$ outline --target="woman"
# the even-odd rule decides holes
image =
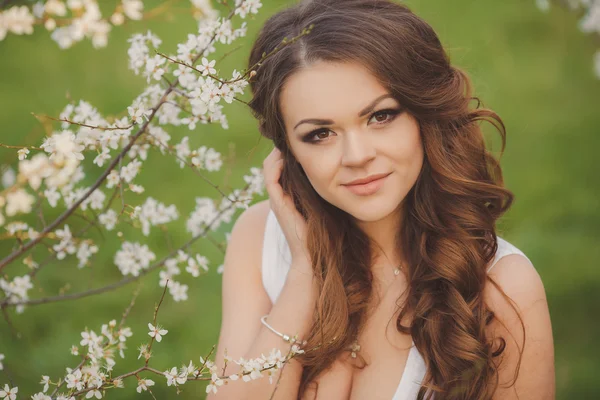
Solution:
[[[277,13],[266,22],[254,44],[248,65],[254,66],[279,45],[279,50],[259,64],[251,84],[254,96],[250,105],[260,124],[260,133],[274,142],[275,148],[263,163],[269,200],[256,204],[243,213],[235,224],[226,255],[223,282],[223,320],[215,364],[223,366],[225,349],[232,360],[256,358],[276,347],[286,354],[291,346],[280,336],[297,334],[306,352],[295,356],[274,378],[280,378],[276,386],[265,379],[231,381],[208,399],[417,399],[549,399],[554,397],[554,362],[551,326],[543,285],[533,265],[519,249],[496,235],[496,221],[510,208],[514,195],[504,187],[499,162],[487,151],[479,122],[488,121],[500,132],[504,150],[505,132],[501,119],[472,96],[467,75],[452,65],[432,28],[404,6],[387,0],[308,0]],[[232,362],[224,375],[240,372]],[[313,25],[308,34],[300,35],[302,29]]]

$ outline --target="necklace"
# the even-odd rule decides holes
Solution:
[[[351,351],[351,355],[352,359],[357,357],[357,353],[360,349],[361,347],[358,343],[358,336],[356,336],[353,342],[348,348],[349,351]],[[401,263],[399,266],[394,268],[394,275],[395,275],[394,279],[398,276],[402,267]]]

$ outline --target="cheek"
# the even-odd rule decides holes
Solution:
[[[407,129],[400,130],[397,138],[391,142],[395,144],[389,147],[388,148],[388,155],[394,160],[396,164],[405,168],[420,170],[423,162],[424,154],[424,150],[422,144],[420,131],[417,124],[412,125]]]
[[[303,157],[301,164],[302,167],[308,180],[317,193],[322,197],[326,199],[330,197],[328,194],[336,183],[336,166],[332,159],[328,159],[323,157],[318,157],[318,159]]]

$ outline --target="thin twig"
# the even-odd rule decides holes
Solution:
[[[155,308],[153,319],[153,326],[158,330],[158,326],[156,321],[159,309],[163,301],[168,287],[169,279],[167,279],[162,295],[158,304]],[[147,349],[147,353],[150,354],[151,352],[152,346],[155,340],[155,336],[151,337],[150,343]],[[147,357],[145,362],[145,366],[147,367],[150,359],[150,357]]]
[[[68,119],[62,118],[56,118],[51,116],[45,115],[38,115],[32,112],[30,113],[38,119],[43,118],[53,120],[59,122],[66,122],[70,124],[93,129],[110,131],[113,130],[126,130],[131,128],[135,126],[135,123],[125,127],[106,127],[96,126],[78,122],[72,121]]]

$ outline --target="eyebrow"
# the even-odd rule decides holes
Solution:
[[[361,117],[371,112],[379,102],[387,98],[393,98],[392,94],[388,93],[378,97],[374,100],[362,110],[361,110],[358,117]],[[318,125],[330,125],[334,123],[334,121],[330,119],[317,119],[311,118],[313,119],[304,119],[299,122],[295,125],[294,130],[300,125],[304,123],[308,123]]]

